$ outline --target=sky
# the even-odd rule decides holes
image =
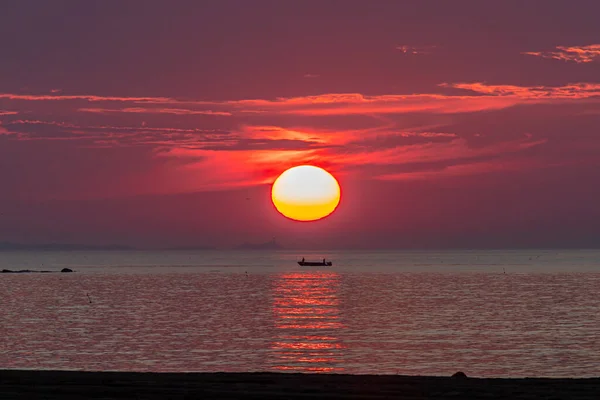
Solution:
[[[120,244],[151,248],[175,246],[233,246],[246,242],[276,240],[287,248],[448,248],[596,247],[600,244],[600,70],[600,3],[596,1],[394,1],[322,0],[106,1],[102,2],[23,0],[4,3],[0,18],[0,242]],[[283,170],[302,163],[324,167],[337,177],[342,189],[342,200],[334,214],[318,222],[296,222],[279,215],[270,201],[270,185]]]

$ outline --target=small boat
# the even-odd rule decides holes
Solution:
[[[330,261],[304,261],[304,259],[300,261],[298,261],[298,264],[301,266],[332,266],[332,262]]]

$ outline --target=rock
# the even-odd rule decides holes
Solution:
[[[464,372],[460,371],[457,372],[452,375],[452,378],[467,378],[467,376]]]
[[[73,270],[68,268],[64,268],[60,271],[64,273],[69,272],[73,272]]]

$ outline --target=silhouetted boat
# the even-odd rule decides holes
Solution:
[[[320,261],[298,261],[298,264],[301,266],[332,266],[332,262],[330,260],[329,262],[325,261],[326,262]]]

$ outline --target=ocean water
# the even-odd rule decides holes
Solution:
[[[600,376],[600,252],[591,250],[529,250],[525,251],[355,252],[244,252],[240,251],[160,252],[0,252],[0,269],[76,269],[72,274],[0,274],[0,368],[142,371],[272,371],[392,374],[449,375],[459,370],[476,377],[581,377]],[[303,256],[309,259],[333,260],[333,267],[300,267],[295,262]]]

